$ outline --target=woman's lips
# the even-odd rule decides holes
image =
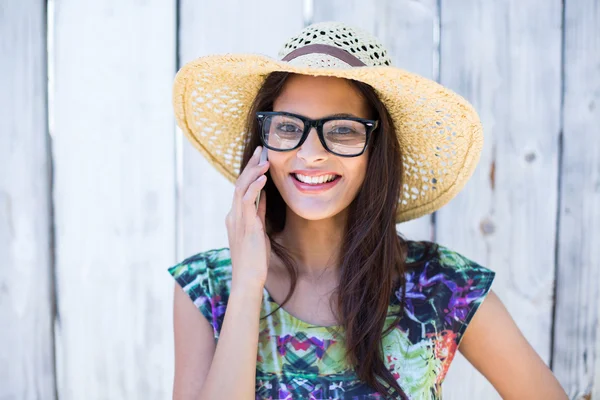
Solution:
[[[308,184],[297,180],[293,174],[288,175],[298,190],[303,193],[311,194],[315,194],[323,192],[332,188],[341,180],[341,176],[337,176],[333,181],[316,184]]]

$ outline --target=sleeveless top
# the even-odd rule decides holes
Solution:
[[[409,251],[406,263],[427,260],[406,272],[406,299],[401,321],[388,335],[381,339],[385,364],[409,399],[430,400],[441,399],[443,381],[467,326],[489,291],[496,273],[439,244],[435,254],[425,255],[425,242],[407,241]],[[282,400],[309,399],[341,399],[364,400],[385,398],[360,380],[344,362],[344,343],[338,327],[314,326],[291,315],[280,307],[272,316],[260,320],[255,389],[256,399]],[[213,327],[215,341],[218,341],[230,291],[232,271],[229,248],[223,248],[202,252],[167,269]],[[391,297],[385,328],[394,321],[399,312],[402,289],[397,289]],[[264,288],[260,318],[264,317],[279,306]]]

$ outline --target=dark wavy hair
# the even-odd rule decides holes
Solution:
[[[347,362],[353,367],[358,378],[381,394],[388,394],[397,399],[407,399],[406,395],[384,363],[381,341],[400,321],[405,305],[404,299],[406,291],[405,272],[409,267],[406,263],[408,248],[406,241],[396,230],[395,220],[403,170],[401,149],[397,140],[393,121],[386,108],[370,85],[353,80],[349,80],[359,91],[368,103],[372,116],[379,121],[379,126],[371,138],[366,175],[362,186],[349,206],[347,222],[340,255],[340,281],[335,293],[338,306],[335,312],[344,331]],[[291,288],[283,302],[274,312],[285,304],[291,298],[297,283],[297,268],[294,260],[283,246],[277,243],[272,237],[284,229],[286,218],[286,204],[267,172],[267,182],[264,189],[267,197],[266,228],[274,252],[283,262],[291,277]],[[246,166],[255,148],[261,144],[255,112],[260,111],[272,111],[274,102],[281,91],[290,73],[286,72],[273,72],[267,76],[253,102],[247,117],[245,145],[241,165],[242,169]],[[400,313],[384,333],[383,331],[391,296],[399,287],[402,291]],[[399,280],[395,281],[393,276],[394,270],[399,274]],[[431,247],[424,253],[431,254]]]

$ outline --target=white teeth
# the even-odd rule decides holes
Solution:
[[[318,177],[312,177],[299,174],[294,174],[297,179],[302,182],[310,184],[320,184],[331,181],[335,179],[336,175],[322,175]]]

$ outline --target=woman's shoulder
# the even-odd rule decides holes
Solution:
[[[231,287],[231,279],[232,269],[229,248],[215,248],[195,254],[168,268],[168,272],[175,280],[213,327],[215,338],[218,338]]]
[[[422,335],[435,334],[443,331],[451,333],[457,346],[460,342],[469,323],[490,290],[496,274],[494,271],[467,257],[459,252],[439,243],[423,241],[408,241],[406,301],[407,309],[412,316],[423,328]]]
[[[168,269],[172,275],[189,275],[194,277],[200,274],[210,274],[216,278],[224,274],[226,275],[231,274],[231,265],[230,252],[229,248],[225,247],[206,250],[188,257]]]
[[[230,260],[229,247],[222,247],[202,251],[184,259],[172,267],[173,268],[180,266],[203,266],[214,269],[225,266],[229,263]]]
[[[425,241],[415,241],[407,240],[408,252],[406,262],[409,270],[412,269],[427,273],[439,273],[459,277],[472,277],[477,275],[487,279],[493,278],[496,272],[467,257],[461,253],[437,242]]]
[[[176,264],[168,268],[169,273],[185,288],[190,285],[196,286],[201,285],[210,290],[211,294],[220,294],[217,289],[226,289],[230,284],[232,268],[229,248],[225,247],[206,250],[188,257]]]

